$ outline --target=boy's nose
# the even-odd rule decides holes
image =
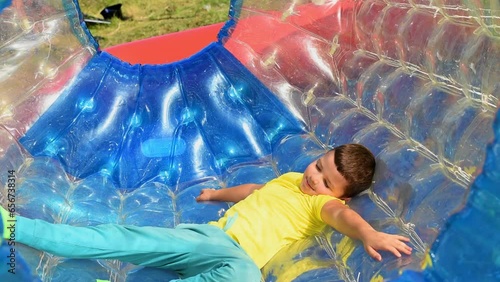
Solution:
[[[313,176],[311,179],[313,184],[314,184],[315,187],[318,183],[318,181],[319,181],[317,176]]]

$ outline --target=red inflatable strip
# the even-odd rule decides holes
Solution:
[[[162,64],[174,62],[188,57],[196,53],[211,43],[217,41],[217,35],[224,23],[220,23],[183,31],[122,44],[107,48],[103,50],[126,62],[133,64]]]

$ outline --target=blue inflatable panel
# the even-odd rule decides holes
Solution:
[[[203,223],[220,218],[231,204],[225,203],[196,203],[195,198],[203,188],[223,188],[248,182],[263,183],[289,171],[300,171],[332,147],[351,142],[364,144],[376,154],[377,166],[373,187],[348,203],[377,230],[410,237],[413,254],[399,258],[384,252],[382,263],[369,258],[361,243],[328,228],[319,234],[284,247],[262,269],[264,281],[500,281],[499,229],[500,193],[500,80],[500,9],[496,1],[384,1],[380,0],[256,1],[232,0],[228,20],[215,41],[193,57],[168,65],[130,65],[100,50],[84,23],[77,1],[0,1],[0,168],[0,199],[2,206],[15,203],[15,213],[56,223],[84,226],[111,223],[172,228],[182,223]],[[62,258],[21,245],[12,238],[1,243],[0,281],[169,281],[178,277],[176,273],[133,265],[114,260],[82,260]]]
[[[462,281],[497,281],[500,277],[500,267],[497,262],[500,257],[497,247],[500,243],[500,237],[497,232],[500,228],[500,200],[498,187],[500,187],[500,112],[497,113],[493,129],[495,133],[495,140],[486,148],[487,156],[482,174],[478,176],[471,188],[467,203],[461,212],[454,215],[448,220],[445,231],[440,234],[433,245],[431,250],[432,262],[432,267],[424,271],[431,281],[442,281],[457,277]],[[468,261],[473,258],[473,262],[466,263],[467,267],[463,267],[463,261]],[[451,248],[460,249],[460,251],[450,252]]]
[[[239,162],[254,162],[271,153],[271,148],[285,136],[304,132],[304,128],[282,105],[267,88],[250,73],[225,49],[219,43],[214,43],[190,59],[174,64],[162,66],[133,66],[121,62],[105,53],[101,53],[94,57],[75,79],[75,83],[45,112],[20,141],[33,156],[47,156],[60,161],[66,172],[78,178],[85,178],[97,173],[109,175],[118,187],[134,189],[149,181],[154,180],[170,185],[218,175]]]

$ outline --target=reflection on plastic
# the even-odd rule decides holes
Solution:
[[[179,156],[184,152],[186,148],[186,144],[184,140],[180,139],[177,141],[171,138],[153,138],[145,141],[141,144],[141,151],[144,156],[149,158],[158,157],[166,157],[171,155],[175,156]]]

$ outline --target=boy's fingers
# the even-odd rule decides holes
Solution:
[[[391,248],[389,251],[393,253],[395,256],[399,258],[400,256],[401,258],[401,253],[399,252],[397,248]]]
[[[213,188],[206,188],[201,190],[199,196],[196,197],[196,201],[200,202],[201,201],[209,201],[211,196],[209,191],[214,190],[216,190]]]
[[[369,255],[373,258],[378,261],[381,261],[382,259],[381,255],[374,249],[371,247],[367,247],[366,250]]]
[[[202,199],[204,193],[203,189],[200,193],[200,195],[196,197],[196,201],[203,201],[203,197]]]
[[[405,246],[402,251],[407,254],[410,255],[412,251],[412,248],[408,246]]]
[[[398,235],[397,236],[396,238],[401,241],[408,242],[410,241],[410,239],[406,237]]]
[[[397,243],[396,248],[400,251],[404,252],[406,254],[411,254],[412,248],[405,243],[406,242],[407,242],[410,240],[409,239],[405,237],[401,237],[407,239],[408,239],[408,241],[406,240],[401,240],[401,241]],[[405,242],[402,242],[403,241]]]

